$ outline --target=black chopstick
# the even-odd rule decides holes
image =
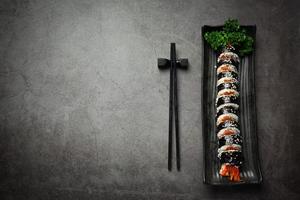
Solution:
[[[170,81],[169,104],[169,133],[168,150],[168,170],[171,171],[172,169],[172,149],[173,139],[172,135],[173,125],[173,76],[174,78],[173,71],[173,65],[171,61],[170,70]],[[171,49],[171,53],[170,57],[172,57],[172,51]],[[172,50],[172,46],[171,44],[171,48]]]
[[[175,63],[174,72],[174,98],[175,118],[175,132],[176,150],[176,156],[177,170],[180,171],[180,150],[179,145],[180,147],[179,140],[179,126],[178,109],[177,86],[177,63]]]

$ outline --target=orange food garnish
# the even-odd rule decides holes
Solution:
[[[225,149],[227,150],[238,150],[240,148],[236,147],[230,146]]]
[[[221,69],[226,70],[227,69],[228,70],[229,69],[229,65],[228,65],[221,66]]]
[[[217,69],[217,73],[221,73],[234,71],[234,68],[230,65],[228,64],[224,64],[222,65]]]
[[[231,82],[231,80],[229,79],[224,79],[224,82],[227,83]]]
[[[231,129],[226,129],[228,130],[224,130],[224,135],[231,135],[235,133],[235,131]]]
[[[229,176],[229,178],[231,181],[238,182],[240,181],[240,172],[238,167],[236,166],[225,163],[226,164],[222,164],[221,168],[219,173],[220,173],[221,176]]]
[[[222,93],[222,95],[231,96],[229,95],[234,95],[235,93],[235,91],[226,91]]]
[[[223,115],[220,121],[222,122],[229,121],[235,121],[231,116],[227,115],[224,116]]]

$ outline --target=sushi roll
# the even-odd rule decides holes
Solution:
[[[231,64],[224,64],[220,65],[217,69],[217,74],[229,72],[233,72],[237,73],[237,70],[235,66]]]
[[[229,89],[238,90],[238,84],[236,83],[224,83],[217,86],[217,88],[218,91],[225,89]]]
[[[233,150],[229,151],[223,152],[220,154],[219,160],[220,158],[221,164],[227,163],[226,164],[234,165],[238,167],[240,167],[241,166],[243,162],[243,158],[241,150]]]
[[[217,108],[216,116],[218,117],[219,116],[222,114],[229,113],[238,114],[239,110],[239,106],[238,104],[230,103],[225,103],[227,104],[223,104],[218,107]]]
[[[231,145],[236,144],[241,146],[242,144],[242,139],[240,135],[238,134],[234,134],[236,135],[231,135],[225,136],[219,139],[218,143],[219,147],[220,148],[225,145]]]
[[[221,84],[231,83],[238,84],[238,80],[232,77],[225,77],[227,76],[220,78],[217,82],[217,86],[219,86]]]
[[[238,79],[238,73],[237,73],[233,71],[229,72],[225,72],[217,74],[217,78],[220,79],[226,77]]]
[[[228,51],[229,52],[224,52],[220,54],[217,60],[218,64],[221,64],[219,65],[226,63],[233,64],[237,65],[240,62],[239,57],[238,55],[232,52]]]
[[[235,104],[239,104],[239,94],[237,93],[230,93],[232,94],[225,95],[221,95],[217,96],[216,101],[216,106],[218,107],[224,104],[232,103]]]
[[[221,124],[217,125],[217,132],[218,132],[225,128],[233,127],[239,129],[240,129],[239,123],[235,121],[226,121],[223,123],[219,123]]]
[[[218,142],[217,157],[219,158],[221,166],[219,173],[222,176],[226,176],[232,181],[240,181],[240,168],[243,162],[242,147],[242,137],[240,132],[239,119],[239,105],[240,101],[239,90],[239,79],[238,66],[240,61],[238,55],[232,52],[228,51],[220,54],[217,60],[216,73],[217,78],[216,89],[217,93],[216,94],[215,104],[216,108],[216,127]]]
[[[239,119],[237,115],[232,113],[226,113],[224,114],[223,114],[218,117],[217,118],[217,126],[221,124],[222,123],[230,122],[234,122],[238,123]]]
[[[220,139],[226,136],[229,136],[236,135],[240,134],[239,128],[238,130],[236,127],[227,127],[221,130],[217,133],[217,137]]]
[[[239,95],[239,93],[234,89],[224,89],[220,90],[217,94],[217,98],[228,96],[233,96],[238,97]]]
[[[226,144],[222,146],[218,149],[218,157],[221,158],[222,154],[234,152],[241,152],[241,145],[237,144]]]

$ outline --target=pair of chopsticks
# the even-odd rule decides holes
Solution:
[[[182,69],[187,69],[188,65],[188,59],[181,59],[177,60],[176,57],[176,48],[175,43],[171,43],[170,52],[170,60],[163,58],[158,58],[158,67],[161,69],[166,69],[170,68],[170,83],[169,106],[169,130],[168,153],[168,170],[171,171],[172,169],[173,144],[173,121],[175,121],[175,135],[176,155],[176,162],[177,170],[180,171],[180,153],[179,130],[179,126],[178,109],[178,105],[177,82],[177,67],[181,68]],[[174,119],[173,117],[174,114]]]

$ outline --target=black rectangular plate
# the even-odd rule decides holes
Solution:
[[[203,133],[204,171],[203,175],[204,183],[212,185],[230,185],[253,184],[258,184],[262,182],[262,177],[258,153],[257,135],[256,128],[256,116],[255,93],[255,50],[251,55],[240,58],[239,72],[240,86],[240,130],[243,137],[243,147],[242,145],[244,159],[245,159],[241,169],[241,182],[230,182],[227,177],[223,177],[219,175],[220,163],[217,154],[218,143],[216,135],[215,119],[215,115],[216,79],[216,71],[215,67],[217,58],[217,54],[204,39],[204,34],[207,32],[221,30],[223,26],[202,26],[202,32],[204,60],[202,87],[202,112]],[[255,39],[256,31],[256,26],[241,26],[245,28],[251,36]]]

